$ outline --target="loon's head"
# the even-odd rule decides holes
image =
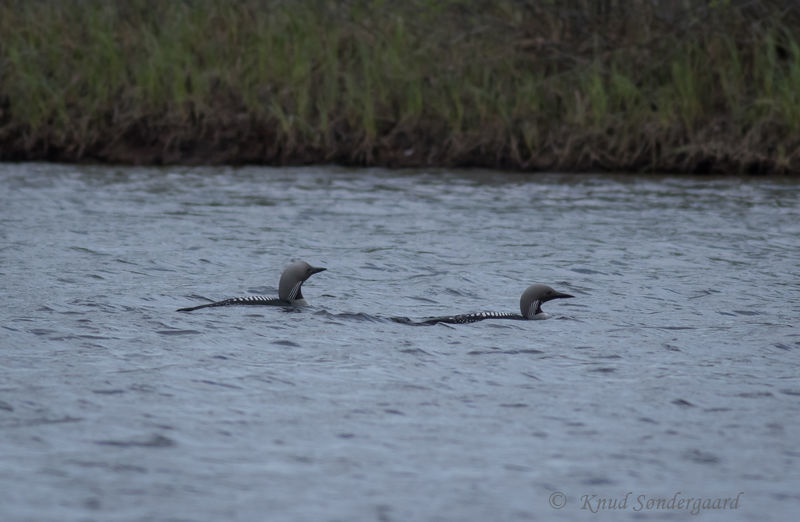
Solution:
[[[326,270],[326,268],[320,267],[314,267],[303,261],[298,261],[287,266],[281,276],[279,283],[279,298],[290,303],[297,304],[301,304],[305,303],[301,290],[302,283],[308,279],[313,274]]]
[[[575,297],[569,294],[558,292],[548,286],[541,284],[534,284],[526,289],[523,293],[520,300],[520,307],[521,315],[527,319],[543,319],[549,317],[541,310],[541,304],[553,299],[562,298],[570,298]]]

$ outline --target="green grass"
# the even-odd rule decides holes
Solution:
[[[789,0],[689,2],[691,9],[671,3],[571,0],[503,0],[327,1],[207,0],[106,2],[101,0],[8,0],[0,10],[0,159],[40,159],[150,163],[186,162],[296,164],[314,162],[401,166],[480,166],[521,169],[800,173],[800,13]]]

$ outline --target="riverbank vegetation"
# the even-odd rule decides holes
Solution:
[[[583,171],[587,170],[752,173],[799,173],[800,165],[800,9],[793,0],[717,0],[677,2],[668,0],[436,0],[388,1],[146,0],[5,0],[0,7],[0,160],[107,161],[129,163],[248,163],[275,164],[332,163],[395,166],[475,166],[529,170]]]

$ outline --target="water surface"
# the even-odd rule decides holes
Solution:
[[[316,167],[297,169],[127,168],[0,164],[0,271],[4,301],[0,314],[0,517],[4,520],[600,520],[788,520],[800,507],[800,334],[795,326],[800,310],[800,182],[782,179],[522,175],[485,172],[388,172]],[[545,283],[577,297],[545,304],[553,319],[413,327],[384,320],[392,315],[416,318],[486,310],[517,312],[520,293],[532,283]],[[177,314],[176,308],[238,295],[275,294],[281,269],[296,258],[329,268],[302,287],[311,306],[297,313],[272,307],[226,307]],[[740,494],[738,509],[691,514],[687,509],[638,510],[637,498],[670,498],[731,498]],[[622,499],[631,492],[625,509],[591,514],[586,498]]]

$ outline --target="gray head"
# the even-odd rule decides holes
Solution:
[[[570,298],[575,297],[569,294],[558,292],[546,285],[540,284],[534,284],[526,289],[523,293],[520,300],[520,307],[521,315],[527,319],[533,319],[536,314],[542,314],[541,304],[550,300],[560,298]]]
[[[301,289],[302,283],[312,275],[319,272],[326,270],[326,268],[318,267],[314,267],[303,261],[297,261],[287,266],[281,276],[279,283],[279,299],[291,302],[303,299]]]

